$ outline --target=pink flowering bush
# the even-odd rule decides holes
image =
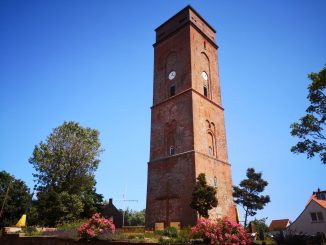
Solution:
[[[115,226],[113,223],[112,219],[106,219],[99,214],[100,213],[95,213],[88,221],[88,222],[83,224],[77,229],[78,235],[82,238],[89,240],[92,239],[97,238],[102,234],[105,232],[114,233],[115,231]]]
[[[192,227],[191,231],[193,236],[203,238],[205,242],[212,244],[235,245],[244,245],[251,244],[250,240],[247,236],[245,229],[240,225],[225,218],[221,219],[211,220],[203,218],[200,218],[197,223],[196,226]]]

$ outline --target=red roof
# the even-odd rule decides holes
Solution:
[[[285,230],[290,223],[289,224],[289,219],[283,219],[279,220],[272,220],[272,221],[269,227],[269,231],[272,231]]]
[[[306,206],[313,200],[317,203],[324,208],[326,208],[326,200],[318,199],[317,196],[318,193],[322,193],[326,192],[326,191],[321,191],[317,192],[313,192],[313,193],[308,202]]]

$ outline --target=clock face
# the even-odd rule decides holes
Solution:
[[[204,71],[203,70],[202,75],[203,79],[207,81],[208,80],[208,76],[206,72]]]
[[[175,71],[171,71],[168,76],[169,80],[173,80],[175,78],[176,74],[176,72]]]

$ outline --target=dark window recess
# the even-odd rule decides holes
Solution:
[[[206,49],[206,42],[204,40],[204,49]]]
[[[214,177],[214,186],[216,189],[217,185],[217,179],[218,178]]]
[[[175,148],[172,146],[170,146],[169,151],[169,155],[174,155],[175,153]]]
[[[170,96],[174,96],[175,94],[175,85],[172,85],[170,88]]]
[[[208,87],[206,86],[203,87],[204,96],[207,97],[208,97]]]
[[[317,212],[317,216],[319,221],[323,221],[324,220],[323,215],[323,213],[321,212]]]
[[[209,155],[212,156],[213,155],[213,151],[211,146],[209,146]]]
[[[315,212],[314,213],[310,213],[311,215],[311,220],[313,221],[317,221],[317,216]]]

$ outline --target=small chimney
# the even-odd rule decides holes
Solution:
[[[111,197],[109,200],[109,205],[112,206],[113,204],[113,199]]]

